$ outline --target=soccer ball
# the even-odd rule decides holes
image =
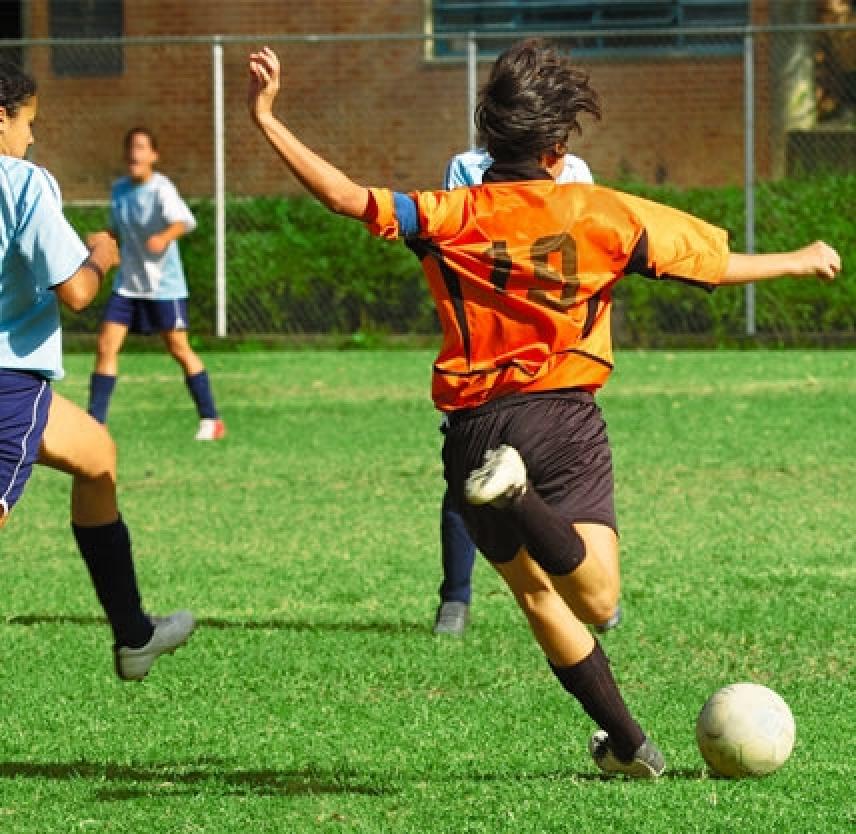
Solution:
[[[750,683],[735,683],[719,690],[710,697],[701,710],[696,723],[696,737],[701,754],[715,775],[732,778],[767,775],[781,767],[790,756],[795,738],[795,723],[788,705],[777,693],[761,685]]]

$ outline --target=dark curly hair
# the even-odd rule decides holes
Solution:
[[[21,107],[38,92],[35,80],[14,63],[7,61],[0,61],[0,104],[11,117],[15,117]]]
[[[560,53],[556,47],[540,39],[528,39],[512,46],[496,59],[487,82],[481,90],[475,116],[480,142],[495,160],[512,162],[537,159],[544,153],[566,144],[571,132],[581,133],[581,128],[577,118],[580,113],[587,113],[598,120],[601,115],[598,93],[590,86],[588,73],[572,64],[570,58]]]

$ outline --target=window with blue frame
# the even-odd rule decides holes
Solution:
[[[494,34],[556,33],[556,40],[580,53],[595,55],[607,52],[623,54],[638,52],[643,54],[696,53],[733,53],[739,51],[741,44],[740,36],[721,34],[723,27],[743,26],[749,22],[749,0],[552,0],[432,0],[431,21],[434,34],[474,32],[478,34],[480,52],[500,52],[510,41],[489,37]],[[466,47],[461,37],[438,38],[435,47],[436,56],[460,56]],[[683,35],[663,32],[677,27],[689,27],[706,30],[703,34]],[[611,31],[632,34],[611,36],[603,33]]]

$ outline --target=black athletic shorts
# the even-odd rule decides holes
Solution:
[[[604,419],[591,393],[578,390],[562,390],[501,398],[476,408],[450,414],[443,450],[445,475],[453,505],[462,516],[479,550],[492,562],[500,563],[512,560],[523,544],[508,513],[489,506],[471,506],[464,497],[464,484],[471,471],[481,466],[485,451],[506,444],[517,449],[526,465],[529,480],[546,503],[560,512],[570,525],[576,522],[596,522],[617,530],[614,505],[612,459]]]

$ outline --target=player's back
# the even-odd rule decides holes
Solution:
[[[725,232],[680,212],[597,185],[558,184],[551,179],[491,183],[471,188],[403,195],[373,190],[377,219],[372,225],[374,233],[389,237],[403,235],[422,261],[437,306],[445,341],[435,364],[434,395],[440,409],[468,408],[509,393],[569,387],[596,389],[608,378],[612,363],[609,321],[611,287],[628,271],[656,277],[674,277],[706,285],[718,282],[728,250]]]

